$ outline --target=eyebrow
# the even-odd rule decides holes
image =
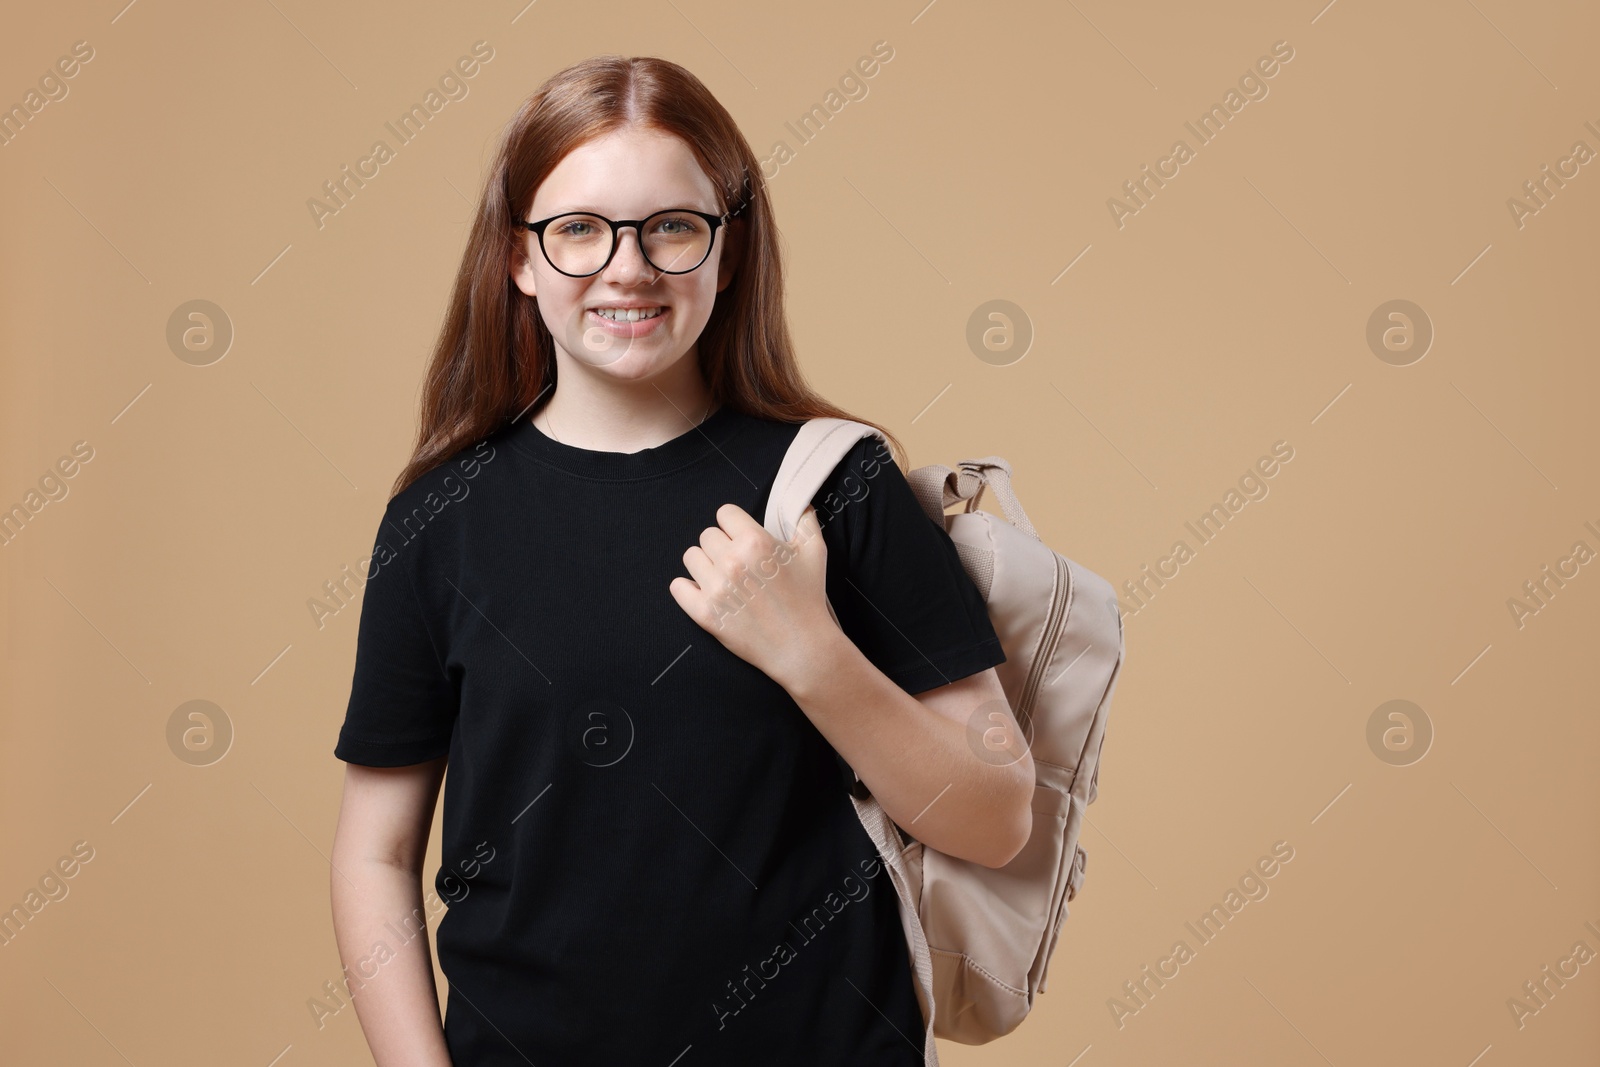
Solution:
[[[549,209],[548,215],[559,215],[571,213],[590,213],[600,215],[605,215],[603,211],[589,204]],[[716,214],[716,207],[701,207],[691,204],[681,202],[658,208],[645,214],[642,218],[661,211],[680,210],[691,207],[709,214]]]

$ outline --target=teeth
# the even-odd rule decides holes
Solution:
[[[592,309],[599,315],[615,321],[628,322],[634,322],[655,317],[664,311],[663,306],[647,309],[632,308],[632,309],[601,308]]]

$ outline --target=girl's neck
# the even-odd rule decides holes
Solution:
[[[599,383],[583,375],[566,375],[567,384],[556,389],[532,417],[536,429],[558,442],[593,451],[631,453],[658,446],[684,433],[714,412],[717,407],[692,355],[683,357],[696,372],[683,382]]]

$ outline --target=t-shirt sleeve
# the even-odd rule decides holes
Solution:
[[[385,767],[425,762],[448,754],[459,704],[457,689],[443,666],[444,657],[413,586],[419,546],[398,540],[387,511],[378,532],[363,591],[351,692],[334,756],[349,763]]]
[[[1004,662],[1006,658],[980,591],[966,572],[951,539],[923,510],[885,443],[875,435],[859,440],[812,499],[828,550],[827,593],[843,630],[875,666],[909,693],[915,694],[953,682]]]

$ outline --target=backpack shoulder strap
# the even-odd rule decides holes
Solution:
[[[860,439],[867,436],[883,437],[877,428],[860,422],[821,416],[803,424],[780,465],[769,496],[763,526],[776,538],[786,541],[792,540],[799,517],[832,472]]]

